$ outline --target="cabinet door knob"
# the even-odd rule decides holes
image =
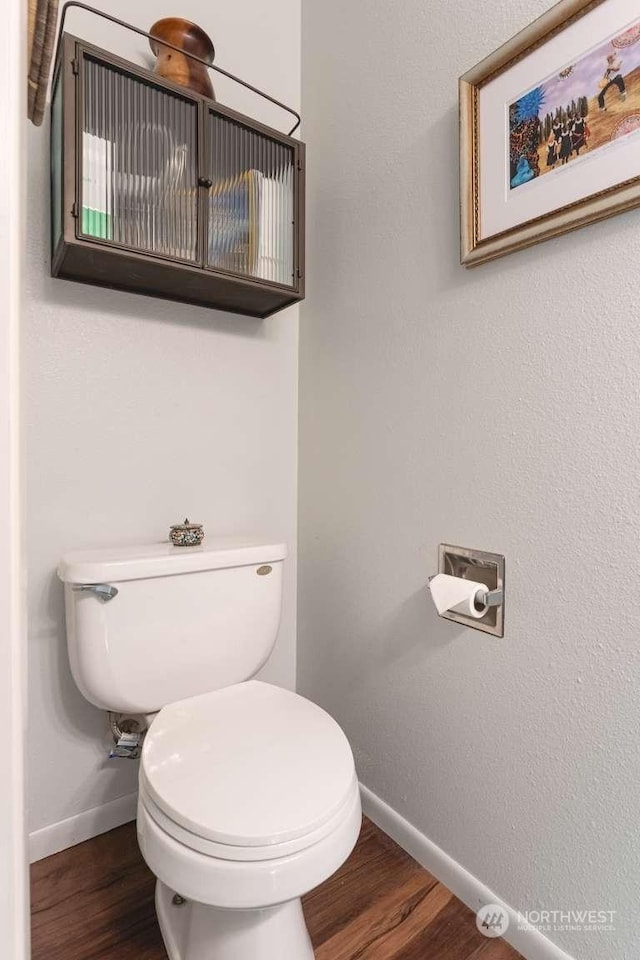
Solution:
[[[212,188],[213,183],[212,179],[205,177],[198,177],[198,186],[208,189]]]

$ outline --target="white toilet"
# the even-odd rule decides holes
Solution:
[[[139,777],[138,834],[142,855],[157,878],[156,908],[169,960],[312,960],[313,953],[299,898],[333,874],[353,850],[362,823],[359,790],[350,745],[337,723],[319,707],[300,696],[267,683],[251,680],[273,650],[280,619],[285,545],[225,540],[188,548],[162,544],[72,553],[62,559],[58,572],[65,585],[68,646],[73,676],[84,697],[103,710],[146,716],[150,727],[143,746]]]

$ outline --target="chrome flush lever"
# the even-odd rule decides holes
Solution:
[[[119,593],[118,589],[114,586],[106,584],[85,584],[79,585],[77,584],[73,586],[73,590],[84,592],[90,592],[100,599],[104,602],[111,600]]]

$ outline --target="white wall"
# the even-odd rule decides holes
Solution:
[[[204,309],[85,286],[49,278],[48,207],[48,131],[29,130],[27,326],[27,403],[30,704],[30,825],[33,832],[133,792],[136,785],[137,763],[106,760],[105,716],[88,704],[76,690],[67,663],[61,587],[54,572],[61,553],[84,546],[165,539],[170,524],[187,515],[204,523],[209,536],[246,532],[286,540],[292,548],[286,575],[284,618],[278,644],[264,675],[290,687],[295,681],[296,452],[298,308],[292,308],[264,322]],[[199,23],[215,38],[219,63],[295,107],[300,99],[300,0],[272,0],[267,7],[256,0],[211,5],[198,0],[184,0],[179,13]],[[144,42],[74,13],[69,16],[68,29],[143,63],[149,58]],[[121,0],[102,6],[146,29],[155,19],[177,12],[170,0],[150,0],[132,5]],[[218,85],[219,99],[287,130],[288,118],[261,107],[260,102]],[[57,842],[46,833],[36,848],[41,855]]]
[[[26,660],[22,563],[19,371],[19,361],[24,255],[24,130],[26,123],[25,8],[21,0],[12,0],[4,6],[4,27],[0,39],[0,115],[12,135],[0,152],[0,593],[0,722],[3,730],[2,785],[0,792],[0,929],[2,933],[2,951],[7,960],[26,960],[29,943],[24,771],[26,714]]]
[[[640,213],[630,214],[466,273],[458,264],[457,77],[548,7],[547,0],[352,2],[324,1],[303,6],[303,134],[308,143],[308,297],[301,314],[299,688],[333,712],[351,738],[363,782],[514,908],[618,910],[614,934],[551,932],[549,936],[579,960],[636,957],[640,849],[637,800],[640,647],[638,613],[628,605],[640,578],[638,479],[640,472],[640,339],[636,266],[640,252]],[[505,553],[507,568],[506,636],[502,641],[437,618],[425,587],[441,540]]]

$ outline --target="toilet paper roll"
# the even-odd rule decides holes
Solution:
[[[486,584],[444,574],[438,574],[430,580],[429,587],[434,603],[439,614],[446,612],[453,612],[460,613],[475,619],[481,619],[486,613],[489,608],[487,604],[477,604],[476,598],[480,592],[484,595],[488,589]]]

